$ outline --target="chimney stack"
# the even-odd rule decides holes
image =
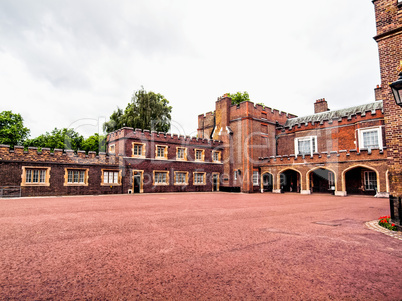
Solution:
[[[317,99],[314,105],[314,113],[318,113],[325,112],[331,110],[328,107],[327,100],[326,102],[325,98],[321,98],[323,99]]]
[[[375,101],[379,101],[383,99],[382,94],[382,87],[380,85],[376,85],[378,86],[374,89],[375,95]]]

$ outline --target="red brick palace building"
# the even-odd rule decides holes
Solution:
[[[221,191],[283,193],[330,193],[340,196],[355,194],[367,194],[386,198],[390,192],[402,196],[401,173],[401,108],[390,105],[393,101],[388,84],[397,79],[397,67],[401,59],[402,5],[401,0],[374,0],[378,35],[374,38],[378,43],[381,72],[382,88],[376,87],[373,102],[362,105],[331,111],[325,98],[314,102],[314,114],[302,117],[248,102],[232,106],[231,99],[224,95],[216,101],[214,111],[198,116],[198,137],[180,136],[168,133],[159,133],[129,128],[123,128],[108,135],[108,152],[100,154],[68,151],[30,148],[26,151],[17,145],[12,151],[8,146],[0,145],[0,197],[6,193],[4,187],[21,187],[22,196],[49,195],[166,192],[191,191]]]
[[[384,197],[388,197],[387,166],[387,153],[385,139],[383,104],[381,100],[375,102],[334,111],[329,111],[326,99],[319,99],[314,105],[316,114],[300,117],[249,102],[244,102],[239,105],[232,105],[230,98],[225,96],[217,100],[215,111],[198,117],[198,137],[211,138],[223,141],[224,174],[222,175],[221,190],[248,192],[295,192],[306,194],[317,192],[326,192],[342,196],[349,194],[370,194]]]

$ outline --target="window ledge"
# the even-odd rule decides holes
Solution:
[[[88,186],[88,183],[64,183],[64,186]]]
[[[187,183],[174,183],[175,186],[186,186],[189,184]]]
[[[38,186],[50,186],[50,183],[25,183],[21,184],[22,187],[27,186],[35,186],[33,187]]]
[[[101,186],[121,186],[121,183],[101,183]]]

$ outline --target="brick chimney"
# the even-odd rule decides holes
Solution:
[[[375,94],[375,101],[378,101],[383,99],[382,94],[382,87],[378,85],[377,86],[374,90]]]
[[[314,113],[318,113],[325,112],[331,110],[328,107],[327,100],[326,102],[325,98],[321,98],[323,99],[317,99],[314,105]]]

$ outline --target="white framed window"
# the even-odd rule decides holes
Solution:
[[[168,185],[169,183],[169,172],[167,171],[154,171],[154,185]]]
[[[64,185],[67,186],[81,185],[86,186],[88,185],[88,169],[71,168],[65,168],[65,180]]]
[[[140,143],[134,142],[132,145],[132,147],[133,157],[138,158],[145,158],[145,143]]]
[[[329,187],[331,187],[335,185],[334,173],[332,172],[328,172],[328,183]]]
[[[111,144],[110,146],[109,144],[109,153],[114,154],[115,152],[115,144]]]
[[[22,176],[22,181],[21,186],[37,185],[40,186],[49,186],[50,168],[46,168],[26,167],[22,167],[23,171]]]
[[[177,147],[176,150],[176,159],[179,160],[187,160],[187,148],[183,147]]]
[[[84,184],[85,182],[85,170],[68,170],[68,178],[67,182],[70,184]]]
[[[105,185],[121,184],[120,183],[119,171],[103,170],[103,179],[102,183]]]
[[[310,155],[310,157],[313,153],[318,151],[317,148],[317,136],[307,136],[305,137],[295,138],[294,142],[295,148],[295,155]]]
[[[142,144],[134,144],[133,153],[134,156],[141,156],[142,154],[142,146],[143,148]]]
[[[212,158],[213,162],[221,162],[221,152],[219,151],[213,151],[212,154]]]
[[[238,170],[235,170],[234,173],[234,180],[237,180],[238,178]]]
[[[206,183],[206,176],[205,172],[194,172],[193,175],[193,184],[196,185],[205,185]]]
[[[155,154],[155,158],[160,159],[167,159],[167,146],[163,145],[156,145]]]
[[[358,131],[359,147],[361,149],[383,149],[382,132],[381,127],[377,127],[375,128],[363,129],[359,129]]]
[[[176,171],[175,174],[175,185],[187,185],[188,183],[188,172]]]
[[[38,169],[27,169],[26,172],[26,178],[25,183],[45,183],[46,175],[46,170]]]
[[[377,180],[376,173],[373,171],[365,171],[364,174],[364,184],[365,190],[376,190],[377,188]]]
[[[195,160],[198,161],[204,161],[204,150],[196,149],[195,150]]]
[[[257,171],[253,171],[253,186],[258,186],[259,182],[259,172]]]

